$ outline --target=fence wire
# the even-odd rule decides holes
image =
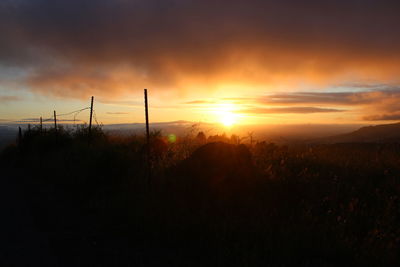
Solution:
[[[59,117],[63,117],[71,115],[73,115],[73,124],[76,125],[77,117],[82,111],[89,110],[90,108],[91,107],[86,107],[84,108],[72,111],[66,113],[56,114],[57,120],[57,122]],[[22,119],[18,120],[3,120],[4,122],[11,123],[31,123],[33,124],[40,123],[40,119]],[[42,123],[47,122],[54,121],[54,115],[51,116],[46,118],[42,118]],[[98,124],[97,122],[97,118],[95,118],[96,123]]]
[[[99,123],[98,123],[95,109],[93,109],[93,117],[97,125],[98,127],[99,125]]]

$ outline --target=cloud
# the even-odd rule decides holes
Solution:
[[[397,113],[388,114],[372,115],[364,116],[363,119],[369,121],[377,121],[394,120],[400,120],[400,112],[395,112]]]
[[[19,101],[21,100],[21,98],[17,96],[0,96],[0,103],[6,103],[10,102]]]
[[[185,102],[185,104],[197,104],[202,105],[226,102],[240,104],[252,104],[273,106],[292,105],[302,105],[306,104],[319,105],[353,106],[377,105],[383,102],[387,109],[400,109],[400,106],[394,105],[386,105],[389,100],[394,103],[400,99],[400,87],[390,87],[390,89],[385,88],[381,90],[352,92],[354,91],[336,92],[289,92],[271,93],[267,95],[251,97],[223,98],[219,98],[211,100],[194,100]]]
[[[116,115],[125,115],[130,113],[127,112],[108,112],[105,114]]]
[[[196,100],[187,102],[186,104],[210,106],[220,103],[230,103],[235,106],[240,107],[238,112],[261,114],[267,114],[292,113],[305,114],[321,112],[356,112],[361,114],[361,120],[397,120],[400,113],[400,87],[389,86],[385,85],[370,86],[376,90],[366,91],[320,92],[302,92],[272,93],[263,96],[236,98],[225,98],[209,100]]]
[[[125,106],[134,107],[143,107],[144,103],[143,101],[139,101],[123,100],[117,100],[103,99],[99,99],[99,102],[104,104],[115,105]]]
[[[209,0],[139,0],[135,1],[117,0],[78,1],[64,0],[6,0],[0,4],[0,63],[5,68],[19,68],[25,73],[24,78],[17,78],[20,85],[40,93],[75,98],[83,98],[93,95],[112,97],[147,87],[162,90],[190,91],[194,88],[214,88],[227,84],[237,84],[247,88],[255,86],[263,86],[268,89],[281,87],[292,88],[307,83],[326,85],[370,79],[381,81],[398,81],[400,65],[398,5],[397,1],[381,0],[362,1],[354,0],[343,1],[291,0],[270,1],[252,0],[213,1]]]
[[[400,101],[400,87],[395,87],[383,86],[383,89],[378,90],[355,92],[305,92],[272,94],[267,96],[259,97],[255,102],[259,104],[271,106],[277,105],[292,106],[308,104],[309,105],[315,105],[325,107],[344,107],[350,111],[356,111],[361,114],[361,120],[395,120],[399,119],[400,107],[398,104]]]
[[[207,104],[212,104],[216,103],[215,101],[205,100],[195,100],[193,101],[188,101],[183,103],[186,104],[193,105],[198,104],[202,104],[200,105]]]
[[[257,114],[287,114],[291,113],[304,114],[317,113],[338,112],[342,112],[346,110],[333,109],[331,108],[305,107],[282,107],[280,108],[252,108],[240,110],[239,109],[238,113]]]
[[[287,93],[271,94],[263,97],[259,97],[256,102],[270,105],[302,104],[319,104],[342,105],[363,105],[376,103],[382,101],[386,99],[395,98],[400,98],[400,88],[389,90],[381,90],[357,92],[305,92]]]

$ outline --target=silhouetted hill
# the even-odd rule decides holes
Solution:
[[[400,142],[400,123],[396,123],[394,124],[389,124],[363,127],[353,132],[346,134],[337,135],[329,137],[316,139],[313,140],[309,143],[326,143],[330,144],[337,143],[359,143],[357,142],[366,143],[381,143]]]

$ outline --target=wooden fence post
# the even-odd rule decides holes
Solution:
[[[54,121],[55,131],[57,134],[57,121],[56,112],[54,109]]]
[[[144,89],[145,110],[146,131],[146,152],[147,170],[148,182],[150,185],[151,173],[150,152],[150,140],[149,125],[148,106],[148,100],[147,89]]]
[[[20,126],[19,125],[18,136],[18,145],[21,146],[22,140],[22,130]]]
[[[91,130],[92,124],[93,108],[94,96],[92,96],[91,99],[90,113],[89,128],[89,139],[91,136]]]
[[[149,124],[148,107],[148,100],[147,89],[144,89],[145,105],[145,112],[146,128],[146,137],[147,143],[149,146],[150,141],[149,128]]]

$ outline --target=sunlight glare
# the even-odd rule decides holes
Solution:
[[[229,111],[223,111],[225,112],[221,112],[220,119],[221,123],[225,126],[229,127],[236,123],[236,118],[235,114]]]
[[[230,127],[238,123],[238,114],[234,113],[237,108],[234,104],[230,103],[219,103],[216,107],[214,111],[214,113],[219,122],[226,127]]]

